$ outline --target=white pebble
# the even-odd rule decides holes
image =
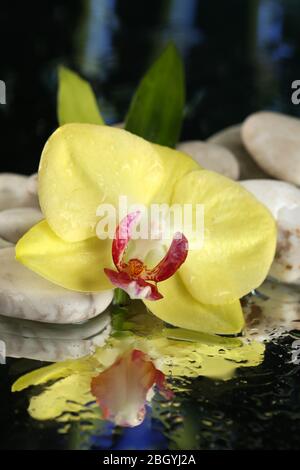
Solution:
[[[245,145],[257,163],[265,172],[274,177],[300,186],[300,119],[295,118],[278,113],[266,112],[260,112],[254,114],[247,118],[242,127],[242,137]]]
[[[237,161],[233,154],[228,150],[218,145],[210,144],[196,140],[194,141],[182,142],[178,144],[177,149],[190,155],[197,163],[204,168],[221,174],[232,179],[237,180],[239,177],[239,166]]]
[[[280,281],[300,284],[300,190],[294,186],[288,183],[274,180],[248,180],[240,183],[257,198],[262,203],[268,208],[276,220],[278,232],[276,254],[269,274]]]
[[[97,293],[81,293],[65,289],[54,284],[46,280],[28,269],[20,263],[15,260],[15,248],[5,248],[0,251],[0,310],[2,315],[7,316],[38,321],[54,323],[76,323],[85,321],[96,316],[104,311],[112,301],[113,295],[113,290],[108,290]]]
[[[29,183],[29,177],[27,176],[9,173],[2,173],[0,176],[0,210],[22,207],[38,207],[38,201],[37,194],[33,194],[28,187]]]
[[[9,242],[14,244],[34,225],[43,219],[43,215],[39,209],[35,208],[26,208],[18,208],[5,210],[0,212],[0,237]]]

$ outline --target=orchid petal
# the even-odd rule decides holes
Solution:
[[[194,212],[197,203],[204,206],[204,242],[201,248],[195,244],[201,235],[193,225],[191,233],[184,232],[189,241],[189,253],[179,272],[186,287],[193,297],[203,303],[216,305],[231,302],[243,296],[261,284],[267,275],[274,256],[276,243],[276,224],[269,211],[238,183],[234,182],[223,176],[206,170],[192,172],[182,178],[175,187],[172,203],[193,204]]]
[[[49,226],[46,221],[42,221],[30,229],[19,241],[16,247],[16,259],[38,274],[52,282],[68,289],[85,292],[91,292],[111,289],[112,285],[103,271],[104,266],[112,266],[111,253],[111,242],[108,240],[103,241],[95,237],[84,241],[72,243],[65,242],[54,233]]]
[[[171,324],[182,328],[214,334],[234,334],[238,333],[242,330],[244,323],[243,313],[238,299],[232,303],[223,305],[207,305],[199,302],[191,296],[189,292],[185,287],[178,273],[165,281],[159,284],[159,288],[164,298],[155,302],[144,301],[149,310],[159,318]]]
[[[147,282],[140,278],[136,279],[132,279],[126,272],[119,272],[109,269],[104,268],[104,271],[110,280],[113,285],[122,289],[127,292],[131,299],[138,299],[157,300],[162,298],[162,295],[158,291],[156,286]]]
[[[123,426],[136,426],[142,422],[144,418],[146,410],[145,406],[147,395],[149,391],[157,381],[162,385],[162,372],[159,373],[152,362],[143,351],[136,350],[126,352],[110,367],[91,380],[91,392],[95,396],[103,414],[103,418],[114,422],[115,424]]]
[[[164,258],[159,262],[157,266],[148,272],[145,279],[152,280],[156,282],[160,282],[165,280],[172,276],[179,268],[184,262],[187,256],[188,252],[188,241],[184,235],[178,232],[175,235],[168,251]]]
[[[143,280],[144,279],[139,278],[137,281],[138,288],[139,288],[141,292],[145,292],[145,290],[150,288],[150,291],[148,289],[148,294],[144,297],[142,295],[137,298],[145,298],[147,300],[151,301],[155,301],[160,299],[163,297],[161,293],[158,290],[156,286]]]
[[[104,267],[104,271],[106,275],[115,286],[125,290],[132,281],[131,277],[125,272],[119,272],[111,269],[105,268]]]
[[[115,233],[115,237],[113,241],[112,248],[112,255],[115,266],[119,269],[123,269],[122,268],[124,264],[122,260],[128,244],[131,238],[132,227],[136,224],[141,215],[141,211],[137,211],[127,215],[120,223],[117,228]]]
[[[119,205],[119,195],[127,196],[129,204],[137,203],[147,205],[151,202],[160,187],[164,185],[166,169],[158,152],[150,143],[124,130],[111,127],[76,123],[63,125],[53,133],[45,145],[41,159],[39,171],[39,197],[42,210],[47,221],[54,232],[64,240],[72,242],[80,241],[95,236],[95,229],[100,216],[95,215],[100,204],[109,204],[116,209]]]
[[[159,154],[165,172],[163,184],[159,187],[158,191],[155,195],[154,200],[155,203],[167,203],[171,204],[171,198],[175,183],[178,181],[185,175],[192,171],[201,170],[201,166],[188,155],[183,152],[167,147],[156,144],[152,144],[155,150]]]

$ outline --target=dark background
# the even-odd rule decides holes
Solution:
[[[298,115],[300,108],[291,103],[291,82],[300,78],[300,0],[96,0],[8,1],[2,0],[0,7],[0,79],[7,83],[7,105],[0,105],[1,147],[1,171],[13,171],[29,174],[36,171],[41,150],[47,138],[57,125],[56,112],[57,64],[64,64],[74,69],[91,81],[100,103],[102,111],[108,123],[123,120],[132,94],[143,73],[168,41],[173,39],[181,52],[185,62],[187,78],[187,96],[186,117],[182,135],[183,139],[204,139],[216,131],[242,120],[251,112],[265,108]]]

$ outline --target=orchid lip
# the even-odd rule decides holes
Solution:
[[[124,352],[112,365],[95,377],[92,378],[91,385],[91,391],[101,409],[103,418],[111,421],[118,425],[131,427],[139,425],[145,417],[147,400],[155,385],[160,393],[167,399],[172,398],[173,394],[172,390],[167,385],[165,376],[155,365],[145,352],[137,349],[133,349]]]
[[[188,252],[188,241],[184,234],[179,232],[175,233],[169,249],[164,257],[154,268],[150,269],[140,260],[136,258],[126,261],[125,256],[128,245],[131,239],[133,227],[138,223],[141,213],[137,211],[127,215],[120,223],[116,230],[112,246],[112,257],[117,271],[106,268],[103,270],[112,283],[114,285],[126,291],[131,298],[138,298],[150,300],[158,300],[164,298],[157,288],[157,283],[168,279],[179,269],[186,259]]]

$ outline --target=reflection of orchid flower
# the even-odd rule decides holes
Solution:
[[[91,387],[91,392],[95,397],[102,411],[103,418],[123,426],[136,426],[142,422],[146,413],[145,405],[147,397],[152,390],[153,385],[156,384],[159,390],[164,393],[167,397],[171,397],[172,391],[165,389],[165,381],[164,374],[158,370],[144,352],[135,349],[126,352],[120,357],[108,368],[97,376],[92,378]]]
[[[16,258],[31,269],[49,280],[66,288],[81,291],[100,291],[113,287],[104,271],[113,269],[110,240],[101,240],[96,237],[96,226],[99,220],[96,211],[101,202],[117,207],[120,195],[127,196],[128,201],[149,207],[153,203],[204,205],[205,217],[205,239],[203,248],[190,250],[184,263],[174,275],[160,283],[159,293],[164,297],[154,302],[144,299],[146,304],[154,314],[171,324],[185,328],[213,333],[230,334],[239,332],[244,324],[239,298],[260,285],[267,273],[273,258],[275,247],[275,224],[270,214],[257,200],[238,184],[220,175],[202,169],[186,155],[178,151],[152,144],[124,130],[88,124],[66,124],[55,131],[46,144],[42,156],[39,171],[39,197],[42,210],[46,219],[35,226],[20,240],[16,248]],[[184,233],[189,243],[195,241],[194,229],[189,233]],[[149,288],[143,291],[149,295]]]
[[[159,382],[163,375],[174,378],[203,376],[226,380],[232,377],[237,367],[251,367],[259,365],[263,359],[264,345],[253,341],[246,345],[238,338],[227,338],[177,329],[165,329],[163,323],[143,311],[129,312],[129,320],[137,332],[122,338],[111,337],[103,347],[99,347],[92,356],[50,365],[33,371],[19,378],[13,385],[14,392],[23,390],[31,386],[46,385],[41,391],[30,398],[29,412],[32,417],[39,420],[56,419],[62,423],[82,418],[99,419],[99,408],[94,404],[96,395],[101,406],[106,403],[109,409],[106,414],[110,419],[129,424],[137,423],[141,417],[140,411],[143,405],[142,398],[155,379]],[[127,367],[131,367],[132,382],[130,387],[129,379],[122,384],[120,369],[124,374]],[[140,350],[139,360],[133,365],[128,351]],[[125,400],[130,400],[130,408],[118,410],[118,405],[123,406]],[[109,393],[106,397],[102,394],[109,389]],[[137,370],[137,365],[141,365],[141,370]],[[120,400],[116,402],[110,398]],[[146,398],[151,399],[148,393]],[[143,388],[139,388],[142,382]],[[145,374],[148,369],[149,375]]]

